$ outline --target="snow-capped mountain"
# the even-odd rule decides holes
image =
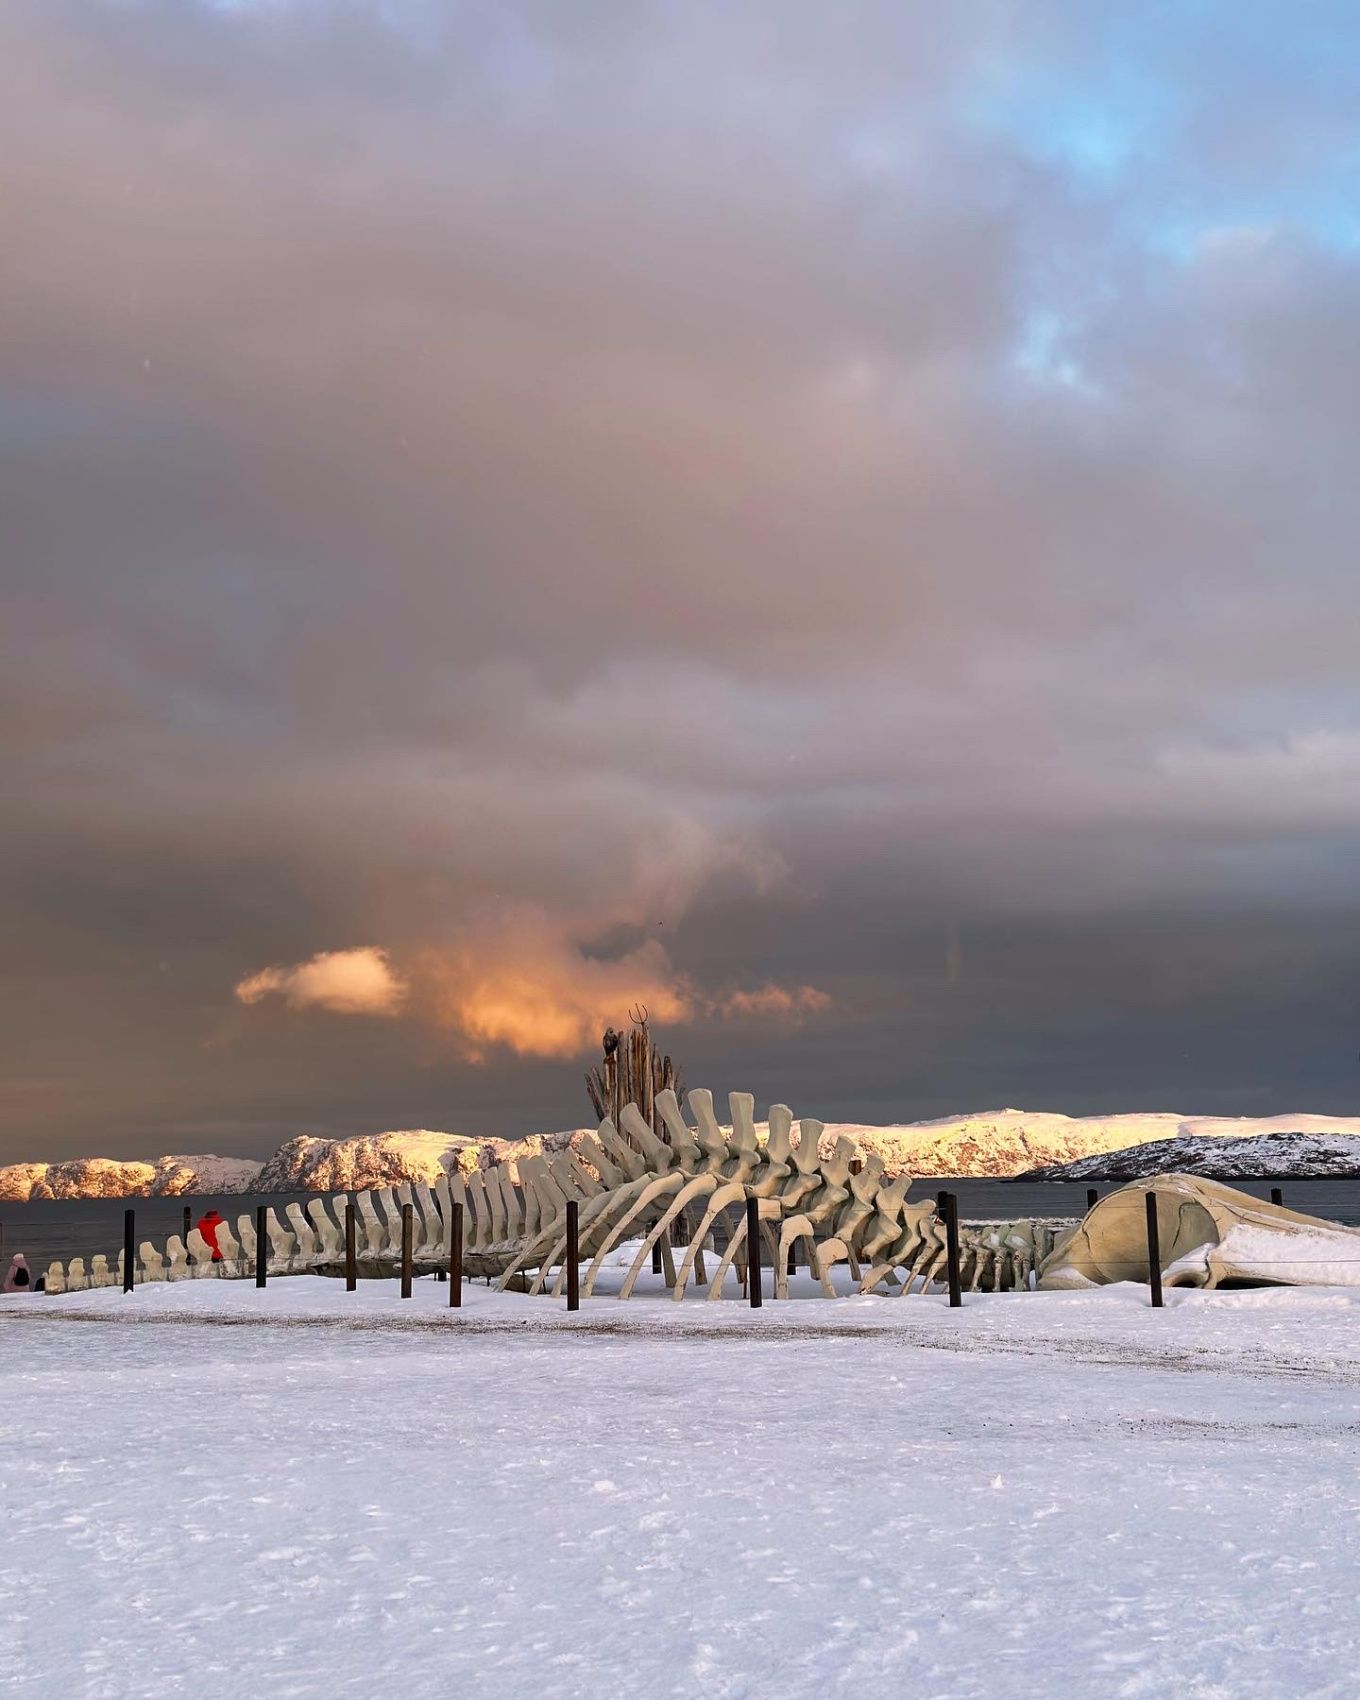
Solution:
[[[528,1147],[529,1141],[516,1142],[425,1130],[408,1130],[339,1139],[302,1135],[288,1141],[260,1168],[253,1189],[261,1192],[316,1191],[353,1191],[375,1187],[436,1182],[442,1174],[457,1169],[468,1173]]]
[[[879,1154],[891,1172],[927,1177],[1007,1177],[1040,1173],[1047,1178],[1112,1178],[1156,1172],[1145,1152],[1157,1150],[1157,1167],[1227,1175],[1360,1172],[1345,1166],[1360,1149],[1360,1119],[1301,1114],[1266,1118],[1184,1117],[1170,1112],[1086,1117],[1009,1109],[902,1124],[828,1123],[821,1141],[825,1153],[843,1136],[851,1139],[862,1156]],[[286,1141],[265,1163],[212,1156],[166,1156],[153,1163],[91,1158],[53,1164],[27,1163],[0,1169],[0,1200],[171,1195],[184,1193],[342,1191],[437,1180],[443,1171],[466,1171],[575,1144],[585,1131],[538,1134],[517,1141],[427,1130],[407,1130],[336,1139],[304,1134]],[[1277,1143],[1250,1160],[1277,1164],[1273,1169],[1208,1168],[1200,1150],[1251,1145],[1265,1136]],[[1129,1153],[1130,1168],[1109,1167],[1112,1153]],[[1223,1164],[1239,1160],[1224,1150]],[[1342,1167],[1313,1167],[1325,1161]]]
[[[1132,1146],[1116,1152],[1097,1154],[1070,1163],[1042,1166],[1020,1178],[1053,1181],[1126,1181],[1164,1173],[1186,1173],[1224,1180],[1293,1178],[1325,1176],[1360,1176],[1360,1137],[1353,1133],[1330,1134],[1283,1130],[1246,1137],[1187,1135]]]
[[[865,1153],[879,1152],[891,1170],[924,1176],[973,1177],[1009,1177],[1142,1146],[1190,1137],[1210,1142],[1284,1132],[1342,1136],[1360,1136],[1360,1118],[1299,1114],[1262,1118],[1188,1117],[1169,1112],[1127,1113],[1108,1116],[1079,1117],[1008,1109],[976,1115],[881,1127],[829,1123],[824,1140],[843,1133],[855,1139]]]
[[[261,1166],[253,1160],[207,1155],[169,1155],[147,1162],[85,1157],[51,1164],[29,1163],[0,1167],[0,1200],[11,1201],[113,1197],[173,1196],[182,1194],[247,1192],[253,1188]]]

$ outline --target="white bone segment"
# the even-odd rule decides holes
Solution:
[[[188,1234],[187,1244],[191,1276],[198,1277],[215,1274],[216,1270],[213,1265],[211,1247],[197,1228],[192,1228]]]
[[[318,1198],[308,1202],[306,1212],[318,1245],[318,1259],[323,1263],[337,1263],[343,1256],[343,1201],[332,1200],[333,1208],[338,1202],[339,1210],[339,1226],[327,1211],[325,1200]],[[222,1231],[219,1227],[218,1238],[222,1242]]]
[[[400,1255],[400,1212],[393,1188],[377,1188],[373,1194],[375,1215],[379,1223],[381,1255],[395,1263]]]
[[[358,1255],[367,1260],[378,1260],[384,1256],[384,1232],[378,1218],[371,1191],[365,1190],[358,1193],[354,1199],[358,1219],[356,1237],[360,1242]]]
[[[228,1224],[222,1221],[216,1228],[216,1238],[222,1261],[218,1266],[219,1275],[234,1276],[240,1273],[240,1247]]]
[[[285,1208],[285,1215],[292,1229],[296,1244],[296,1257],[301,1266],[313,1268],[319,1259],[320,1244],[317,1234],[298,1202],[292,1201]]]
[[[294,1237],[280,1224],[274,1211],[270,1208],[265,1215],[266,1234],[269,1242],[268,1257],[268,1272],[273,1273],[285,1273],[294,1272]]]
[[[440,1252],[441,1238],[439,1212],[430,1187],[422,1183],[412,1188],[416,1222],[415,1243],[415,1254],[418,1260],[429,1262],[437,1258]]]

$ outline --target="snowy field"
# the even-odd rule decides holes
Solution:
[[[1165,1312],[1148,1309],[1146,1288],[974,1297],[952,1314],[940,1297],[707,1303],[595,1298],[574,1318],[557,1302],[468,1288],[462,1313],[446,1310],[447,1288],[424,1279],[404,1304],[391,1283],[343,1284],[301,1277],[254,1285],[214,1281],[0,1301],[4,1354],[0,1691],[51,1700],[249,1693],[268,1699],[385,1695],[401,1700],[658,1697],[1075,1700],[1292,1700],[1357,1694],[1355,1561],[1360,1542],[1360,1295],[1321,1290],[1169,1294]]]

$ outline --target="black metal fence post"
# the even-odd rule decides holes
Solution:
[[[748,1286],[750,1308],[761,1308],[763,1301],[761,1271],[761,1258],[758,1199],[752,1194],[746,1201]]]
[[[1145,1195],[1147,1243],[1152,1308],[1163,1308],[1162,1276],[1156,1192],[1149,1190]]]
[[[574,1199],[568,1201],[566,1208],[566,1281],[568,1311],[578,1311],[580,1306],[579,1273],[579,1203]]]
[[[951,1191],[945,1194],[946,1202],[945,1228],[946,1232],[946,1251],[949,1297],[949,1307],[960,1308],[962,1303],[957,1197]]]
[[[663,1271],[663,1257],[660,1237],[653,1244],[651,1254],[651,1272],[655,1275],[661,1275]]]
[[[1272,1187],[1270,1191],[1270,1202],[1276,1206],[1283,1206],[1283,1193],[1281,1188],[1277,1187]]]
[[[1094,1208],[1099,1200],[1099,1194],[1097,1189],[1093,1188],[1088,1188],[1086,1195],[1086,1207],[1088,1211]]]
[[[255,1284],[257,1288],[265,1288],[267,1279],[268,1239],[266,1225],[267,1207],[258,1205],[256,1212],[255,1232],[256,1236],[256,1259]]]
[[[192,1226],[192,1212],[190,1207],[184,1206],[182,1213],[182,1235],[186,1248],[189,1234]]]
[[[409,1299],[412,1295],[413,1253],[413,1205],[405,1202],[401,1207],[401,1279],[400,1296],[404,1299]]]
[[[134,1283],[135,1251],[135,1211],[127,1208],[124,1213],[124,1240],[122,1289],[125,1294],[133,1291]]]
[[[463,1204],[455,1200],[451,1205],[449,1269],[449,1308],[460,1308],[462,1303],[463,1261]]]
[[[348,1199],[345,1208],[345,1257],[346,1291],[353,1292],[357,1287],[357,1208],[353,1199]]]

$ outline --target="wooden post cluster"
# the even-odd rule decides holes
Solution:
[[[579,1259],[579,1204],[575,1199],[568,1201],[566,1208],[566,1286],[568,1311],[578,1311],[580,1306]]]
[[[1162,1276],[1156,1192],[1149,1190],[1145,1195],[1149,1273],[1152,1308],[1163,1308]]]
[[[133,1209],[126,1209],[124,1213],[124,1237],[122,1290],[125,1294],[133,1291],[135,1262],[135,1213]]]
[[[256,1259],[255,1282],[257,1288],[265,1288],[267,1279],[268,1239],[266,1222],[268,1209],[262,1205],[257,1207],[255,1227],[256,1243]]]
[[[611,1027],[603,1035],[603,1061],[586,1075],[586,1088],[598,1121],[608,1116],[617,1126],[623,1106],[633,1102],[659,1137],[668,1138],[654,1107],[657,1094],[666,1088],[681,1096],[680,1074],[672,1059],[657,1052],[650,1035],[645,1007],[630,1012],[632,1027],[626,1038]]]

